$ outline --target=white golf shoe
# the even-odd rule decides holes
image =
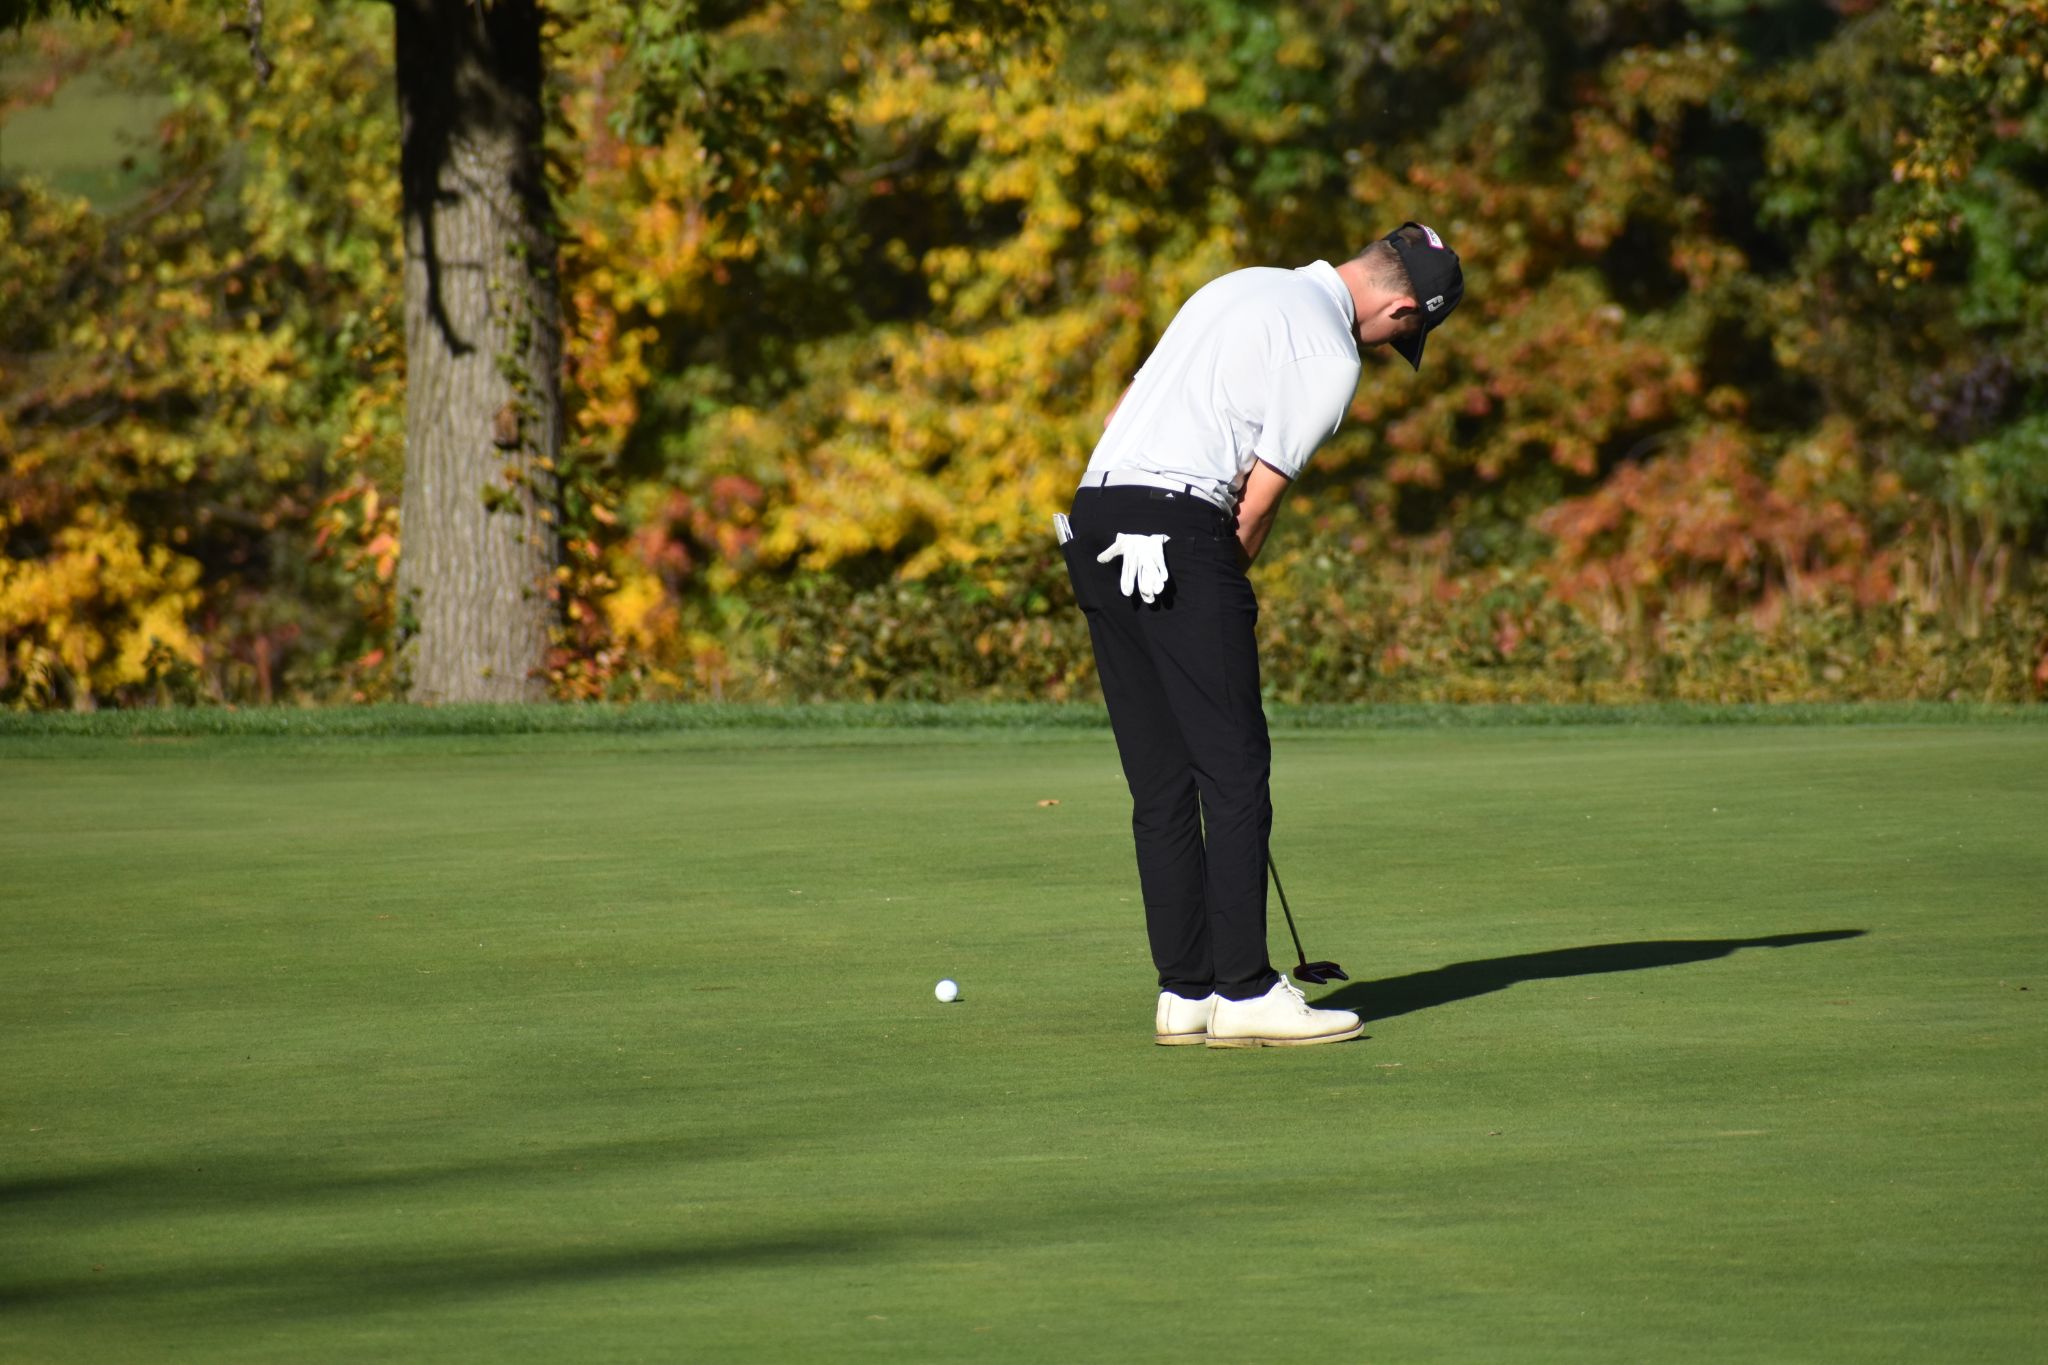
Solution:
[[[1210,1048],[1255,1048],[1263,1046],[1295,1046],[1337,1042],[1355,1038],[1364,1030],[1360,1017],[1351,1011],[1314,1009],[1288,977],[1284,974],[1266,995],[1242,1001],[1216,997],[1205,1042]]]
[[[1218,997],[1212,994],[1200,1000],[1191,1000],[1171,992],[1161,991],[1155,1015],[1155,1043],[1162,1045],[1190,1045],[1205,1043],[1214,1005]]]

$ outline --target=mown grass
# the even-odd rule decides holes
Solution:
[[[818,720],[815,729],[606,734],[70,738],[44,730],[0,742],[0,1201],[0,1358],[278,1360],[1255,1360],[1317,1352],[1395,1360],[2029,1359],[2048,1324],[2039,1296],[2048,1064],[2040,1048],[2048,731],[2029,723],[1284,727],[1276,745],[1277,852],[1312,954],[1339,958],[1359,980],[1333,994],[1373,1019],[1360,1044],[1264,1054],[1154,1048],[1121,782],[1107,735],[1091,728],[859,729]],[[956,1006],[930,999],[941,974],[965,987]]]
[[[717,731],[1107,730],[1106,714],[1098,703],[801,703],[797,704],[685,703],[406,706],[393,704],[307,708],[170,707],[71,713],[0,712],[0,739],[46,737],[340,737],[658,733]],[[1273,728],[1287,730],[1413,729],[1587,726],[2048,725],[2048,706],[1908,702],[1848,704],[1428,705],[1268,705]]]
[[[150,138],[157,122],[171,107],[165,95],[128,90],[99,75],[88,74],[66,82],[47,106],[28,106],[10,114],[0,135],[0,175],[29,177],[42,181],[55,193],[86,198],[104,213],[134,201],[154,173],[156,157]],[[4,31],[0,31],[0,90],[27,80],[28,59],[9,55]]]

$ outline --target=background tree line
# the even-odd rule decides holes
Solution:
[[[1086,690],[1088,652],[1047,535],[1116,394],[1186,294],[1228,268],[1339,257],[1408,216],[1440,226],[1467,261],[1468,301],[1422,375],[1370,362],[1349,422],[1300,483],[1260,572],[1271,689],[1299,699],[2038,696],[2048,687],[2048,200],[2048,4],[2040,1],[1416,0],[1406,4],[706,3],[658,11],[598,1],[533,10],[540,185],[524,189],[545,236],[514,259],[551,298],[485,341],[483,417],[463,426],[462,549],[510,526],[535,552],[508,572],[531,621],[500,681],[563,696],[1063,696]],[[13,123],[90,73],[162,101],[130,195],[86,203],[8,165],[0,190],[0,698],[13,705],[464,695],[423,673],[424,483],[408,463],[406,377],[427,374],[419,327],[418,195],[400,121],[405,45],[392,7],[271,2],[261,25],[266,81],[234,7],[168,0],[110,21],[34,16],[7,44],[0,117]]]

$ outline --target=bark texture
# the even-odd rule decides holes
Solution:
[[[560,444],[560,320],[552,223],[543,163],[541,10],[534,0],[396,0],[396,61],[401,118],[406,261],[407,425],[399,582],[413,701],[526,701],[546,696],[544,671],[555,615],[554,570],[558,560],[555,474]]]

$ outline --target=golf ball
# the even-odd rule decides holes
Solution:
[[[959,988],[956,982],[950,979],[941,979],[934,988],[934,993],[937,1000],[942,1003],[951,1003],[959,997]]]

